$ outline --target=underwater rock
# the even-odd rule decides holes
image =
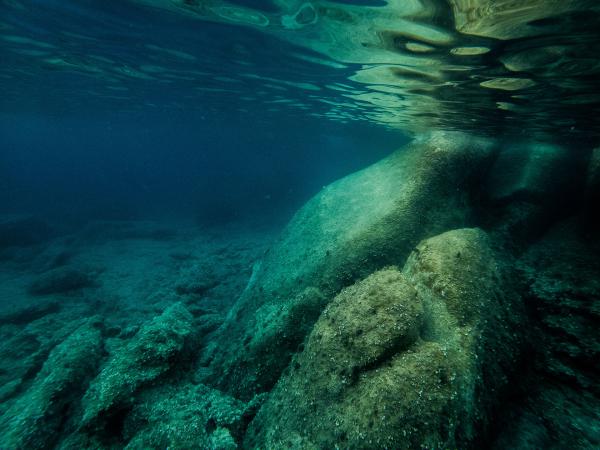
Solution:
[[[120,349],[116,350],[91,384],[82,401],[83,411],[82,425],[91,428],[101,428],[113,416],[129,409],[136,395],[140,389],[149,385],[172,369],[188,361],[195,344],[193,317],[180,302],[168,307],[163,313],[141,327],[135,336]]]
[[[96,286],[96,281],[95,274],[80,270],[68,267],[60,267],[44,273],[29,286],[29,293],[35,296],[39,296],[55,294],[64,294],[90,287]]]
[[[494,449],[524,449],[536,448],[585,450],[600,447],[600,389],[597,381],[600,377],[600,338],[597,331],[600,326],[600,242],[595,235],[581,232],[579,217],[572,217],[555,225],[524,252],[516,264],[524,281],[523,295],[530,320],[527,330],[529,345],[527,362],[519,367],[518,391],[497,416],[498,438],[493,444]]]
[[[222,325],[224,319],[223,315],[210,313],[209,314],[205,314],[198,318],[197,330],[198,334],[202,336],[215,331],[218,327]]]
[[[422,242],[410,256],[402,272],[392,268],[384,269],[345,289],[329,304],[318,320],[308,338],[304,350],[296,356],[249,427],[245,442],[247,448],[398,448],[470,448],[480,444],[489,425],[490,411],[508,384],[507,378],[517,358],[521,341],[514,336],[516,324],[524,318],[518,297],[504,280],[503,271],[485,233],[478,229],[460,229],[442,234]]]
[[[46,302],[42,304],[37,303],[30,308],[25,306],[20,309],[7,311],[7,315],[16,321],[0,324],[0,402],[5,402],[21,393],[29,387],[43,366],[50,352],[63,341],[82,324],[81,317],[89,316],[90,312],[86,307],[79,308],[72,305],[68,308],[61,308],[60,313],[55,302]],[[0,414],[6,404],[0,403]]]
[[[167,448],[181,449],[186,448],[235,449],[245,429],[245,415],[247,411],[247,405],[218,391],[203,385],[186,384],[173,386],[163,386],[141,393],[139,400],[125,420],[123,433],[128,449]]]
[[[3,431],[0,437],[0,447],[10,449],[40,449],[51,448],[59,437],[59,432],[72,411],[73,403],[78,400],[101,355],[102,345],[101,328],[102,324],[98,319],[92,318],[78,328],[64,341],[52,350],[30,388],[13,402],[0,419],[0,427]]]
[[[60,250],[51,256],[51,260],[49,261],[47,266],[49,270],[54,269],[65,266],[72,260],[75,255],[74,251],[70,249],[64,249]]]
[[[223,326],[202,359],[202,364],[209,364],[214,374],[206,381],[245,399],[272,387],[327,303],[342,288],[385,266],[403,263],[414,246],[422,239],[466,224],[470,214],[470,188],[491,162],[496,145],[491,141],[456,132],[440,132],[414,141],[378,163],[327,186],[301,209],[287,226],[278,242],[270,250],[252,276],[251,282],[229,314]]]
[[[575,148],[568,148],[555,143],[531,141],[506,145],[500,152],[489,173],[485,188],[485,194],[487,198],[486,211],[489,226],[500,232],[509,240],[518,245],[525,244],[545,231],[551,224],[572,214],[580,203],[583,196],[586,163],[588,154]]]
[[[488,191],[491,198],[498,201],[508,201],[519,198],[537,202],[548,202],[552,196],[564,191],[573,182],[572,175],[580,165],[581,161],[574,157],[574,151],[559,145],[545,142],[526,142],[508,145],[502,149],[490,172],[488,180]]]
[[[588,450],[600,448],[600,413],[598,397],[591,393],[565,384],[549,383],[544,382],[539,379],[532,379],[533,384],[519,404],[511,405],[508,409],[509,426],[500,434],[498,439],[491,448],[495,450],[563,449],[576,450]]]

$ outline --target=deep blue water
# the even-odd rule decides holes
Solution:
[[[110,114],[103,117],[49,117],[38,114],[5,115],[0,125],[0,185],[0,202],[3,212],[45,215],[55,220],[174,218],[195,218],[202,222],[213,222],[250,219],[265,216],[277,221],[284,219],[323,186],[380,158],[400,143],[403,137],[367,126],[357,127],[349,134],[347,128],[336,124],[290,116],[261,116],[259,111],[238,112],[226,110],[208,114],[178,112],[166,113],[143,111],[125,114]]]
[[[260,77],[321,85],[341,79],[332,69],[289,56],[293,52],[306,54],[310,52],[237,26],[192,21],[184,16],[146,9],[127,2],[46,1],[33,3],[1,2],[3,43],[0,52],[2,79],[0,101],[0,212],[46,215],[55,220],[120,219],[180,216],[210,222],[263,218],[285,220],[299,205],[329,182],[381,158],[404,142],[401,132],[390,132],[366,122],[346,124],[311,116],[293,107],[269,108],[252,96],[261,89]],[[161,67],[166,71],[193,73],[167,80],[136,74],[143,65]],[[301,100],[307,91],[297,87],[288,87],[284,101]],[[267,101],[282,101],[277,95],[283,88],[274,84],[273,92],[263,94]]]

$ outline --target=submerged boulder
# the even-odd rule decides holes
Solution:
[[[30,388],[13,402],[0,419],[0,448],[13,449],[43,449],[53,447],[59,437],[58,433],[64,431],[64,424],[69,418],[100,358],[102,349],[101,322],[96,319],[90,319],[78,328],[65,340],[52,350]]]
[[[556,225],[535,244],[531,246],[519,261],[519,266],[528,282],[527,296],[530,309],[534,312],[539,335],[537,339],[543,343],[540,349],[544,351],[541,361],[538,365],[539,372],[549,377],[563,381],[582,390],[591,392],[600,398],[600,387],[597,382],[600,375],[600,336],[597,329],[600,324],[600,243],[597,238],[588,238],[580,233],[576,221],[572,219]]]
[[[55,348],[69,337],[84,321],[80,318],[89,316],[94,312],[85,304],[60,304],[54,301],[37,301],[33,303],[24,303],[7,309],[0,316],[0,415],[9,406],[12,400],[25,392],[31,385],[51,353]],[[74,347],[74,351],[78,352],[78,347]]]
[[[58,312],[61,306],[57,301],[43,301],[34,303],[15,306],[0,311],[0,326],[7,324],[20,325],[29,323],[47,315]]]
[[[468,223],[470,214],[470,187],[491,162],[495,147],[493,142],[456,132],[445,132],[419,139],[374,165],[340,180],[323,189],[298,212],[284,231],[280,239],[265,256],[260,266],[256,268],[249,285],[233,308],[205,354],[201,363],[209,366],[212,372],[207,381],[243,399],[251,398],[254,393],[270,390],[329,300],[341,289],[385,266],[403,263],[413,247],[422,239]]]
[[[583,201],[586,163],[589,157],[588,152],[551,142],[535,141],[522,141],[504,145],[489,172],[484,189],[486,201],[483,209],[488,228],[496,230],[508,241],[520,247],[526,245],[531,240],[536,238],[555,222],[574,213]]]
[[[507,376],[516,360],[520,343],[513,334],[515,324],[523,318],[517,297],[504,279],[502,267],[484,232],[478,229],[463,229],[445,233],[422,242],[410,256],[402,272],[394,268],[380,270],[338,294],[321,315],[308,338],[304,350],[295,357],[250,426],[245,443],[247,448],[398,448],[457,448],[476,447],[488,427],[489,411],[496,403],[507,383]]]

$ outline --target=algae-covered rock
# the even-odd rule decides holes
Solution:
[[[72,306],[59,312],[60,305],[54,302],[37,302],[30,304],[24,304],[16,308],[9,308],[0,318],[0,415],[8,404],[8,400],[18,395],[29,388],[53,349],[62,342],[82,324],[80,317],[89,316],[89,308]]]
[[[558,224],[524,253],[518,265],[527,281],[527,292],[528,308],[535,319],[536,344],[538,354],[534,361],[535,384],[547,379],[552,383],[566,386],[563,390],[576,389],[589,392],[599,399],[600,387],[597,381],[600,376],[600,336],[597,329],[600,324],[600,241],[595,237],[581,234],[576,219],[571,219]],[[600,411],[600,401],[596,400],[596,405],[591,410]],[[565,422],[572,419],[565,416]],[[595,435],[600,438],[600,430]]]
[[[29,389],[15,400],[0,420],[0,427],[3,431],[0,437],[0,448],[13,449],[40,449],[51,448],[59,437],[58,432],[63,431],[64,424],[73,412],[74,405],[85,388],[87,381],[94,371],[102,351],[101,323],[96,319],[90,319],[78,328],[65,340],[51,351],[46,361]]]
[[[251,282],[229,314],[202,362],[211,366],[213,374],[209,381],[243,398],[250,398],[254,393],[270,389],[316,320],[329,299],[346,286],[385,266],[403,263],[413,247],[422,239],[456,227],[466,226],[469,216],[469,188],[491,161],[494,147],[492,142],[458,133],[447,132],[434,134],[414,142],[372,166],[338,181],[325,188],[304,206],[294,217],[275,246],[266,254],[260,266],[256,269]]]
[[[237,449],[236,438],[238,441],[245,430],[245,415],[247,408],[245,404],[216,390],[203,385],[184,384],[186,385],[164,386],[144,392],[124,423],[123,432],[127,444],[126,449],[170,448],[179,449],[206,448],[204,449]]]
[[[409,258],[402,272],[392,268],[381,270],[341,292],[322,313],[309,336],[303,351],[295,357],[250,426],[244,442],[248,448],[428,448],[464,448],[475,445],[486,430],[489,411],[507,383],[506,376],[519,350],[512,325],[523,316],[512,290],[503,281],[502,270],[484,232],[477,229],[462,229],[445,233],[422,242]]]
[[[147,386],[173,368],[187,361],[195,344],[193,317],[180,302],[165,309],[164,313],[143,326],[131,340],[120,349],[115,351],[99,374],[92,382],[82,401],[83,405],[83,415],[82,424],[90,427],[103,426],[107,418],[130,407],[138,391],[143,387]]]

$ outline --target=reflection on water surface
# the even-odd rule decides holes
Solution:
[[[0,71],[4,87],[4,109],[29,108],[58,103],[67,110],[92,102],[98,109],[175,108],[215,110],[226,104],[241,110],[292,111],[341,121],[366,120],[414,132],[435,127],[462,129],[493,133],[525,131],[529,134],[596,135],[600,96],[596,79],[600,66],[598,58],[600,2],[587,0],[389,0],[385,2],[337,1],[296,1],[138,0],[98,6],[97,2],[45,1],[36,6],[16,0],[3,0],[0,5],[4,11],[0,25],[3,64]]]

